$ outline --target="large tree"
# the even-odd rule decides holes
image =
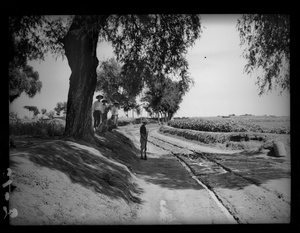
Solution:
[[[46,17],[42,17],[38,20],[37,24],[44,23],[44,30],[41,31],[45,38],[32,38],[36,43],[34,48],[42,48],[38,50],[42,55],[44,48],[50,48],[52,52],[61,52],[60,48],[63,48],[71,70],[70,85],[68,94],[65,136],[79,139],[90,140],[94,140],[94,133],[92,127],[91,111],[92,99],[95,89],[97,81],[96,69],[98,65],[98,60],[96,56],[96,50],[98,42],[105,40],[111,43],[118,60],[126,67],[130,67],[126,64],[135,64],[139,61],[143,61],[147,68],[153,72],[160,72],[168,74],[175,73],[182,79],[186,78],[188,66],[185,56],[188,47],[192,46],[196,39],[200,38],[201,27],[199,15],[85,15],[83,16],[77,15],[70,18],[70,28],[65,24],[59,22],[58,17],[50,20]],[[35,24],[27,24],[30,28]],[[65,35],[65,29],[68,29]]]
[[[239,32],[241,41],[241,45],[246,45],[243,55],[247,62],[245,69],[246,72],[251,74],[258,69],[262,69],[262,75],[257,76],[257,84],[259,88],[259,96],[279,86],[282,91],[290,89],[290,19],[289,15],[273,14],[247,14],[238,19],[237,28]]]
[[[103,16],[75,16],[66,36],[62,40],[64,44],[65,51],[71,70],[70,85],[69,89],[65,135],[77,138],[92,139],[93,135],[91,120],[91,109],[92,99],[97,80],[96,69],[98,62],[96,55],[96,49],[99,37],[111,42],[118,60],[125,65],[140,60],[147,61],[147,67],[154,71],[168,73],[178,71],[184,80],[188,65],[184,56],[189,46],[193,45],[194,41],[200,36],[200,19],[198,15],[105,15]]]

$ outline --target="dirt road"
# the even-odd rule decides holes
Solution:
[[[142,207],[138,211],[137,217],[132,224],[212,224],[267,223],[288,223],[290,219],[290,157],[280,158],[271,157],[256,151],[223,151],[213,148],[203,146],[190,142],[161,134],[157,130],[159,126],[149,125],[148,160],[141,160],[137,169],[137,182],[143,190],[141,197],[143,201]],[[119,129],[139,147],[139,124]]]

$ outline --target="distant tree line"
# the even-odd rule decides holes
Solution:
[[[67,102],[58,102],[55,107],[54,110],[50,110],[48,113],[47,110],[48,109],[42,108],[40,113],[39,109],[35,106],[29,106],[27,105],[23,107],[28,110],[31,113],[33,113],[33,118],[36,118],[41,112],[42,116],[48,116],[49,118],[53,118],[56,113],[59,117],[62,111],[64,116],[65,115],[67,111]]]
[[[140,72],[132,73],[134,72],[126,73],[124,67],[113,58],[110,58],[100,64],[97,70],[97,80],[96,91],[100,91],[104,94],[105,98],[112,102],[114,101],[118,101],[128,117],[128,110],[136,111],[137,115],[141,115],[142,107],[148,112],[150,116],[157,117],[164,117],[166,121],[172,118],[177,111],[185,93],[189,90],[190,86],[193,82],[192,78],[188,77],[183,81],[175,81],[170,78],[165,76],[162,74],[155,74],[138,69]],[[138,104],[136,99],[140,95],[142,104]],[[139,79],[138,83],[131,80],[135,80]]]

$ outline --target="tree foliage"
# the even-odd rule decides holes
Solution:
[[[57,115],[60,115],[61,111],[63,111],[63,114],[66,114],[67,110],[67,102],[59,102],[55,105],[57,106],[53,109],[56,111]]]
[[[40,113],[37,107],[35,106],[26,106],[28,105],[24,106],[24,108],[31,112],[33,112],[35,118],[39,113]]]
[[[254,70],[261,68],[263,71],[263,75],[257,77],[257,81],[256,83],[259,87],[259,96],[279,86],[282,91],[290,89],[290,19],[289,15],[272,14],[268,15],[258,14],[252,14],[250,15],[244,15],[238,19],[237,28],[240,35],[241,45],[247,45],[247,46],[243,53],[243,57],[246,58],[247,62],[245,69],[246,72],[252,74]]]
[[[48,16],[38,15],[24,15],[20,16],[13,16],[9,17],[9,60],[11,64],[15,67],[19,67],[24,65],[29,60],[43,60],[48,52],[57,55],[63,55],[63,48],[61,43],[59,39],[66,34],[71,17]]]
[[[126,94],[126,90],[124,90],[124,80],[122,79],[121,72],[122,67],[121,66],[114,58],[111,58],[107,60],[102,62],[99,66],[97,70],[97,78],[96,91],[101,91],[109,101],[116,101],[123,102],[123,98],[124,98]]]
[[[50,111],[46,113],[46,117],[47,116],[51,119],[53,119],[55,114],[55,111],[54,110],[50,110]]]
[[[33,67],[30,66],[26,64],[25,65],[19,68],[17,68],[9,67],[9,94],[10,102],[14,101],[17,98],[24,92],[31,98],[41,91],[42,86],[42,82],[39,80],[39,76],[38,72],[33,70]]]
[[[168,120],[172,118],[175,113],[179,110],[179,106],[183,99],[183,97],[193,83],[193,80],[190,78],[186,80],[188,82],[183,82],[182,80],[178,81],[174,81],[169,78],[164,78],[160,77],[161,78],[155,78],[162,81],[158,82],[154,82],[149,85],[147,90],[141,101],[146,102],[145,110],[151,114],[155,113],[159,113],[163,114],[167,116]]]
[[[65,54],[68,59],[68,63],[71,69],[70,83],[65,135],[73,137],[91,139],[93,134],[91,118],[89,119],[91,109],[93,92],[96,86],[96,69],[98,62],[96,55],[96,46],[99,41],[106,40],[112,44],[118,61],[122,63],[124,78],[128,78],[127,85],[136,84],[138,88],[142,82],[135,82],[129,74],[134,74],[137,79],[142,79],[141,75],[154,74],[173,75],[183,80],[188,79],[188,64],[186,58],[187,48],[193,45],[196,39],[200,38],[201,28],[199,15],[168,14],[154,15],[86,15],[62,18],[57,16],[27,16],[13,17],[9,18],[10,28],[10,61],[17,57],[21,64],[27,59],[43,59],[45,54],[49,52],[56,54]]]
[[[47,113],[47,109],[44,108],[42,109],[41,110],[42,115],[45,115]]]
[[[136,101],[136,98],[141,92],[144,87],[144,68],[134,68],[141,65],[141,62],[131,63],[126,65],[135,66],[127,69],[125,73],[124,67],[113,58],[110,58],[99,65],[97,72],[97,80],[96,91],[100,91],[104,94],[105,98],[111,102],[118,101],[120,105],[126,113],[130,110],[135,110],[139,113],[139,106]]]
[[[9,17],[9,38],[8,42],[9,48],[9,92],[10,102],[11,102],[20,96],[23,91],[31,98],[41,91],[42,83],[39,79],[39,75],[38,72],[34,71],[32,67],[27,64],[27,60],[44,59],[45,54],[49,51],[53,52],[55,54],[62,54],[62,48],[58,41],[58,37],[62,35],[65,31],[62,25],[62,21],[58,18],[42,16],[17,16],[13,17]]]

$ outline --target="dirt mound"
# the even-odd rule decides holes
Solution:
[[[13,186],[10,198],[10,209],[14,208],[18,210],[18,216],[11,219],[11,225],[68,224],[124,224],[134,217],[137,204],[141,202],[138,196],[140,191],[135,182],[131,167],[138,161],[129,140],[116,132],[108,133],[106,138],[97,137],[101,141],[99,145],[62,140],[52,140],[16,137],[15,142],[16,148],[10,150],[10,166],[13,172],[11,177]]]

